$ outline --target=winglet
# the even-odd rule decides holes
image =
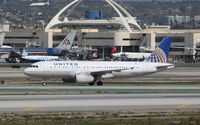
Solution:
[[[3,30],[0,26],[0,47],[2,47],[4,41],[5,33],[4,31],[3,33]]]
[[[70,50],[74,41],[75,36],[76,34],[76,30],[72,30],[72,31],[67,34],[67,35],[62,41],[56,48],[60,49],[61,50]]]
[[[0,33],[0,47],[4,46],[3,45],[5,34],[6,33]]]
[[[50,5],[50,0],[48,0],[46,3],[46,5]]]
[[[155,51],[153,51],[146,61],[149,62],[165,63],[167,63],[169,50],[170,50],[171,43],[172,41],[170,37],[165,37],[161,42],[159,45],[159,46],[156,47]]]

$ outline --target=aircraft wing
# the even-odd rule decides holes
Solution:
[[[115,69],[101,70],[97,70],[89,72],[90,71],[86,72],[78,72],[75,74],[85,74],[98,75],[102,75],[107,73],[111,73],[115,71],[115,72],[119,72],[123,70],[129,70],[135,68],[133,67],[129,68],[125,68]]]
[[[163,71],[167,69],[173,68],[176,67],[172,64],[166,64],[168,65],[158,66],[156,67],[157,71]]]

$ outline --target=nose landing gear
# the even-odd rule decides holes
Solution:
[[[46,82],[44,82],[43,81],[42,86],[46,86]]]
[[[6,82],[4,80],[0,80],[0,84],[4,84]]]

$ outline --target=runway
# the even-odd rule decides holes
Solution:
[[[97,95],[92,95],[41,95],[19,96],[0,96],[0,112],[54,112],[77,111],[132,111],[136,110],[155,109],[161,109],[159,110],[166,109],[187,109],[200,108],[200,94],[144,94],[140,95],[134,94],[128,94],[122,95],[124,94],[114,95],[110,94],[102,95]]]
[[[160,85],[147,84],[139,85],[124,85],[120,84],[100,86],[90,86],[84,85],[86,86],[71,85],[59,84],[43,86],[39,85],[33,85],[28,84],[24,85],[10,85],[0,86],[0,95],[64,95],[79,94],[77,95],[84,94],[170,94],[187,94],[185,93],[192,94],[200,94],[200,85],[174,85],[170,84]]]

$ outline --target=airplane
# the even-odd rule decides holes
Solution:
[[[144,46],[140,46],[139,48],[140,52],[152,52],[152,50],[151,49]]]
[[[126,58],[133,59],[144,59],[144,60],[148,58],[151,54],[152,53],[147,53],[133,52],[120,52],[118,53],[113,53],[112,56],[115,57],[119,57],[126,56]]]
[[[28,54],[25,49],[23,49],[22,56],[20,62],[32,62],[45,61],[58,60],[62,60],[58,57],[60,56],[56,56],[42,55],[28,55]]]
[[[140,46],[139,48],[140,52],[122,52],[122,51],[120,52],[116,52],[116,48],[114,49],[113,47],[112,52],[112,54],[111,55],[116,58],[121,58],[125,57],[125,59],[127,59],[131,60],[129,59],[133,60],[137,59],[138,60],[142,60],[142,61],[148,58],[150,55],[152,51],[152,50],[143,46]]]
[[[188,47],[176,46],[172,46],[171,48],[184,49],[188,50],[192,50],[199,51],[200,49],[200,48]]]
[[[0,54],[6,55],[4,54],[9,54],[9,56],[2,56],[1,58],[5,57],[3,58],[7,61],[6,62],[12,63],[10,62],[15,62],[15,57],[16,55],[18,59],[19,57],[19,56],[24,49],[27,53],[27,54],[36,55],[50,55],[54,56],[57,55],[61,55],[59,54],[63,52],[61,51],[67,51],[71,49],[76,33],[76,30],[73,30],[66,35],[66,36],[57,47],[51,48],[0,48]]]
[[[0,29],[0,48],[13,48],[11,46],[3,45],[4,40],[5,36],[5,32],[3,32],[3,29]]]
[[[72,46],[76,33],[76,30],[71,30],[73,31],[70,31],[67,35],[57,47],[51,48],[25,48],[25,50],[26,50],[28,54],[46,55],[60,55],[61,52],[65,50],[66,51],[70,50]],[[5,54],[10,54],[11,51],[15,51],[16,53],[21,54],[21,52],[22,52],[24,48],[0,48],[0,55]]]
[[[80,59],[82,60],[83,59],[92,59],[97,58],[97,56],[98,50],[96,49],[94,49],[90,47],[79,47],[76,45],[72,46],[72,47],[68,52],[66,55],[71,59],[77,59],[75,60]]]
[[[41,7],[46,5],[50,5],[50,1],[48,0],[47,2],[42,2],[32,3],[31,2],[30,7]]]
[[[167,63],[169,49],[172,41],[170,37],[165,37],[161,42],[157,48],[156,46],[155,52],[154,50],[148,58],[148,59],[142,62],[120,61],[43,61],[35,63],[34,63],[29,67],[24,70],[24,74],[31,77],[52,78],[61,78],[65,82],[73,82],[88,83],[92,87],[95,83],[99,86],[103,85],[102,79],[118,77],[122,77],[127,78],[141,76],[166,70],[169,68],[173,68],[174,66],[173,64]],[[43,82],[43,86],[47,83]]]

